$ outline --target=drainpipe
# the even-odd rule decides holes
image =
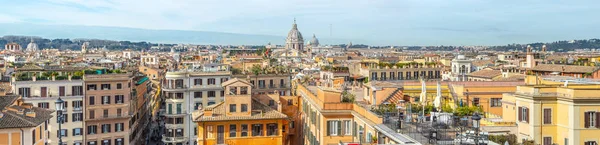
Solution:
[[[544,119],[543,116],[544,111],[543,108],[543,103],[544,102],[540,101],[540,111],[541,111],[540,115],[541,119],[540,124],[540,138],[541,140],[539,141],[543,143],[543,136],[542,131],[543,125],[542,127]]]

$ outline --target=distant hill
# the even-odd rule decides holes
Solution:
[[[546,45],[548,51],[556,51],[561,52],[568,51],[572,51],[576,49],[600,49],[600,39],[589,39],[587,40],[580,40],[562,41],[558,41],[547,43],[542,43],[540,42],[536,43],[522,44],[511,44],[503,46],[494,46],[490,48],[493,50],[505,51],[510,50],[522,50],[524,51],[527,46],[527,45],[531,45],[534,49],[539,51],[543,45]]]
[[[9,35],[18,36],[37,36],[50,39],[73,39],[77,38],[94,39],[114,40],[125,41],[142,41],[156,43],[187,44],[204,44],[227,45],[265,45],[270,42],[274,44],[284,45],[285,41],[285,36],[262,35],[229,33],[202,31],[165,30],[156,30],[118,27],[88,26],[54,25],[45,25],[18,23],[0,23],[0,36],[5,36]],[[329,42],[332,44],[347,43],[350,41],[361,41],[359,40],[331,39],[319,40],[322,42]],[[281,35],[288,34],[286,32]],[[311,39],[309,37],[304,39]]]

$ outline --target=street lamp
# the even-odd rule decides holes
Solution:
[[[59,145],[61,145],[63,144],[62,139],[62,130],[61,125],[63,122],[64,117],[63,116],[64,102],[60,97],[56,100],[55,104],[57,113],[57,117],[59,133]]]
[[[474,140],[476,145],[479,144],[479,133],[480,123],[481,117],[477,112],[473,114],[472,118],[473,122],[473,126],[475,130],[475,140]]]

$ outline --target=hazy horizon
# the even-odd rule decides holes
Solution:
[[[515,0],[497,1],[459,0],[454,1],[436,0],[429,1],[409,0],[384,0],[380,1],[342,0],[321,1],[317,0],[292,0],[286,1],[268,0],[246,1],[240,0],[210,1],[185,0],[174,2],[169,2],[154,0],[32,0],[30,1],[7,1],[2,3],[6,8],[0,9],[0,23],[8,24],[101,27],[136,29],[154,31],[172,31],[184,33],[188,31],[215,32],[237,34],[248,36],[274,36],[265,43],[281,44],[285,41],[278,38],[287,36],[295,17],[299,29],[307,42],[314,34],[325,44],[349,43],[343,41],[351,41],[355,44],[411,46],[466,45],[503,45],[515,43],[549,42],[563,40],[599,38],[600,29],[591,29],[600,25],[600,20],[595,18],[600,11],[592,6],[600,5],[600,1],[587,0],[577,1],[558,0],[554,1],[521,1]],[[32,32],[22,28],[18,31],[6,26],[4,32],[12,32],[17,34],[1,34],[10,35],[45,33],[43,28]],[[80,31],[78,35],[87,35],[102,36],[101,32]],[[153,40],[168,39],[161,36],[140,36]],[[50,36],[68,36],[67,32],[56,32]],[[125,37],[135,38],[136,34],[129,34]],[[243,42],[264,43],[259,41],[242,41]],[[236,44],[235,40],[229,40]]]

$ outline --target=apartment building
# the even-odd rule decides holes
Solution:
[[[70,145],[79,145],[83,144],[84,136],[83,127],[84,129],[84,113],[83,109],[84,85],[84,81],[79,77],[74,77],[70,74],[67,76],[51,76],[49,80],[47,77],[35,77],[37,76],[41,76],[42,72],[30,72],[31,78],[13,76],[11,80],[11,86],[14,93],[21,96],[24,103],[29,103],[39,108],[49,109],[53,110],[55,107],[55,101],[60,97],[64,102],[65,111],[63,111],[64,122],[62,123],[61,130],[58,129],[58,123],[56,115],[51,118],[48,125],[50,126],[47,143],[57,144],[59,140],[58,137],[62,136],[63,143]]]
[[[382,81],[387,80],[416,80],[422,77],[429,79],[441,79],[441,70],[444,68],[440,65],[431,63],[427,64],[423,64],[414,62],[410,63],[398,63],[394,64],[382,62],[361,62],[360,65],[359,74],[363,76],[367,76],[371,82],[373,80],[378,80]]]
[[[128,145],[132,139],[131,132],[136,129],[131,127],[130,122],[134,113],[131,103],[137,103],[135,102],[131,102],[131,94],[133,86],[133,73],[129,72],[124,73],[117,71],[98,70],[84,75],[84,83],[86,92],[84,101],[85,119],[85,125],[84,129],[85,137],[85,143],[88,145]]]
[[[550,145],[554,144],[565,145],[597,145],[600,141],[600,104],[600,89],[599,82],[591,80],[583,81],[578,78],[579,82],[570,84],[562,81],[556,81],[554,77],[541,78],[533,76],[528,76],[529,80],[527,84],[517,86],[515,93],[505,93],[503,96],[503,107],[510,108],[503,110],[503,120],[516,122],[517,126],[517,139],[522,142],[529,141],[535,144]]]
[[[358,104],[350,102],[342,102],[341,91],[317,86],[306,85],[294,82],[296,94],[301,98],[298,99],[300,111],[301,120],[296,120],[302,131],[303,141],[304,145],[324,145],[346,143],[354,143],[358,144],[363,143],[367,144],[371,143],[384,144],[421,144],[413,139],[402,134],[397,133],[388,126],[383,123],[383,116],[370,111],[366,106],[362,106]]]
[[[291,95],[290,94],[291,87],[290,82],[292,75],[289,73],[280,73],[269,72],[263,73],[257,75],[253,74],[241,75],[235,75],[232,77],[237,78],[244,79],[252,84],[253,94],[278,94],[281,96]]]
[[[286,141],[287,136],[285,125],[287,121],[288,117],[277,109],[260,102],[252,93],[251,84],[244,80],[235,78],[222,84],[225,89],[225,101],[202,109],[194,112],[192,117],[197,124],[198,144],[235,144],[258,145],[283,145]]]
[[[164,116],[166,129],[162,139],[165,144],[170,145],[191,144],[196,142],[197,135],[197,131],[196,125],[192,122],[191,113],[199,108],[216,104],[223,101],[225,93],[221,85],[222,83],[227,81],[230,79],[231,73],[228,65],[220,65],[210,64],[208,65],[203,65],[193,69],[175,70],[168,71],[162,83],[163,96],[165,99],[164,110],[160,114]]]
[[[53,114],[54,111],[42,108],[34,107],[34,105],[22,101],[20,96],[14,95],[10,95],[8,96],[0,96],[0,144],[5,145],[44,145],[51,143],[48,139],[50,132],[51,132],[49,123],[52,122]]]
[[[150,122],[152,105],[150,105],[152,96],[156,94],[153,93],[152,84],[148,77],[142,74],[136,74],[132,82],[131,102],[130,107],[132,110],[133,115],[129,123],[130,125],[130,138],[131,136],[130,144],[146,144],[147,138],[149,134],[150,129],[148,127]]]

